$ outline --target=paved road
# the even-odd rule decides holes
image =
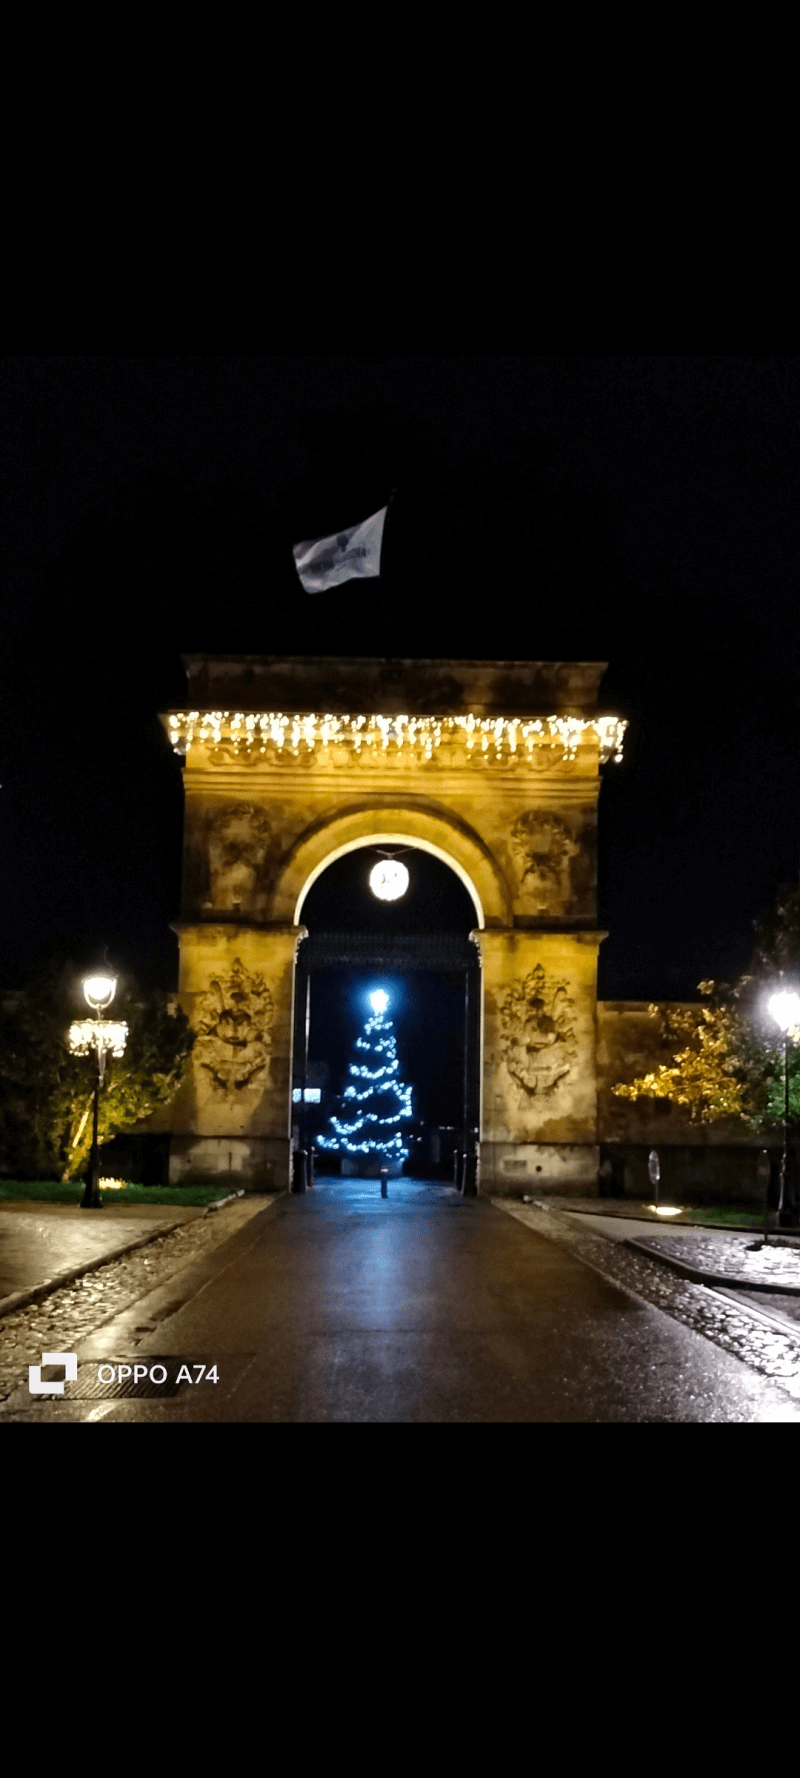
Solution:
[[[483,1198],[464,1203],[447,1187],[406,1180],[390,1181],[388,1200],[381,1201],[377,1182],[330,1180],[301,1197],[282,1196],[199,1262],[113,1319],[79,1347],[78,1399],[32,1401],[21,1393],[7,1404],[6,1416],[18,1420],[426,1423],[800,1421],[800,1411],[784,1391],[708,1340],[610,1282],[570,1252]],[[178,1363],[216,1365],[219,1382],[184,1383],[177,1394],[103,1401],[87,1393],[99,1365],[127,1360],[152,1365],[161,1358],[172,1379]]]

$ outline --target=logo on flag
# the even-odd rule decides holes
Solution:
[[[361,523],[336,535],[297,544],[292,549],[299,578],[308,593],[317,593],[356,577],[375,577],[379,575],[384,522],[388,508],[384,508]]]

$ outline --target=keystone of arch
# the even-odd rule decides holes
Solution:
[[[478,928],[513,925],[512,897],[500,865],[475,832],[453,814],[420,809],[398,804],[354,808],[314,823],[299,837],[284,860],[276,882],[273,901],[273,920],[300,923],[304,900],[317,877],[341,855],[372,845],[413,845],[437,857],[460,877],[472,900]]]

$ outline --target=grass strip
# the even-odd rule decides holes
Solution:
[[[101,1202],[113,1205],[135,1204],[204,1207],[230,1195],[238,1186],[238,1178],[233,1187],[226,1179],[218,1184],[206,1184],[194,1183],[185,1187],[173,1186],[145,1186],[135,1183],[126,1183],[124,1187],[113,1189],[101,1189]],[[16,1181],[0,1179],[0,1202],[9,1201],[47,1202],[56,1204],[79,1205],[85,1189],[83,1181],[60,1182],[50,1181]]]

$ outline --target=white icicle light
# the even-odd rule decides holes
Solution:
[[[501,760],[522,754],[530,759],[538,748],[559,748],[567,760],[574,760],[580,747],[597,745],[601,763],[621,760],[626,720],[611,716],[588,719],[555,715],[528,721],[517,718],[479,718],[472,714],[449,717],[311,714],[302,717],[278,712],[200,712],[195,710],[170,713],[168,720],[171,743],[176,753],[185,754],[194,741],[229,742],[236,751],[265,752],[270,745],[296,759],[320,746],[346,744],[359,754],[365,743],[375,752],[398,752],[405,746],[418,747],[426,760],[442,745],[463,745],[474,758],[476,739],[480,744],[476,758]]]

